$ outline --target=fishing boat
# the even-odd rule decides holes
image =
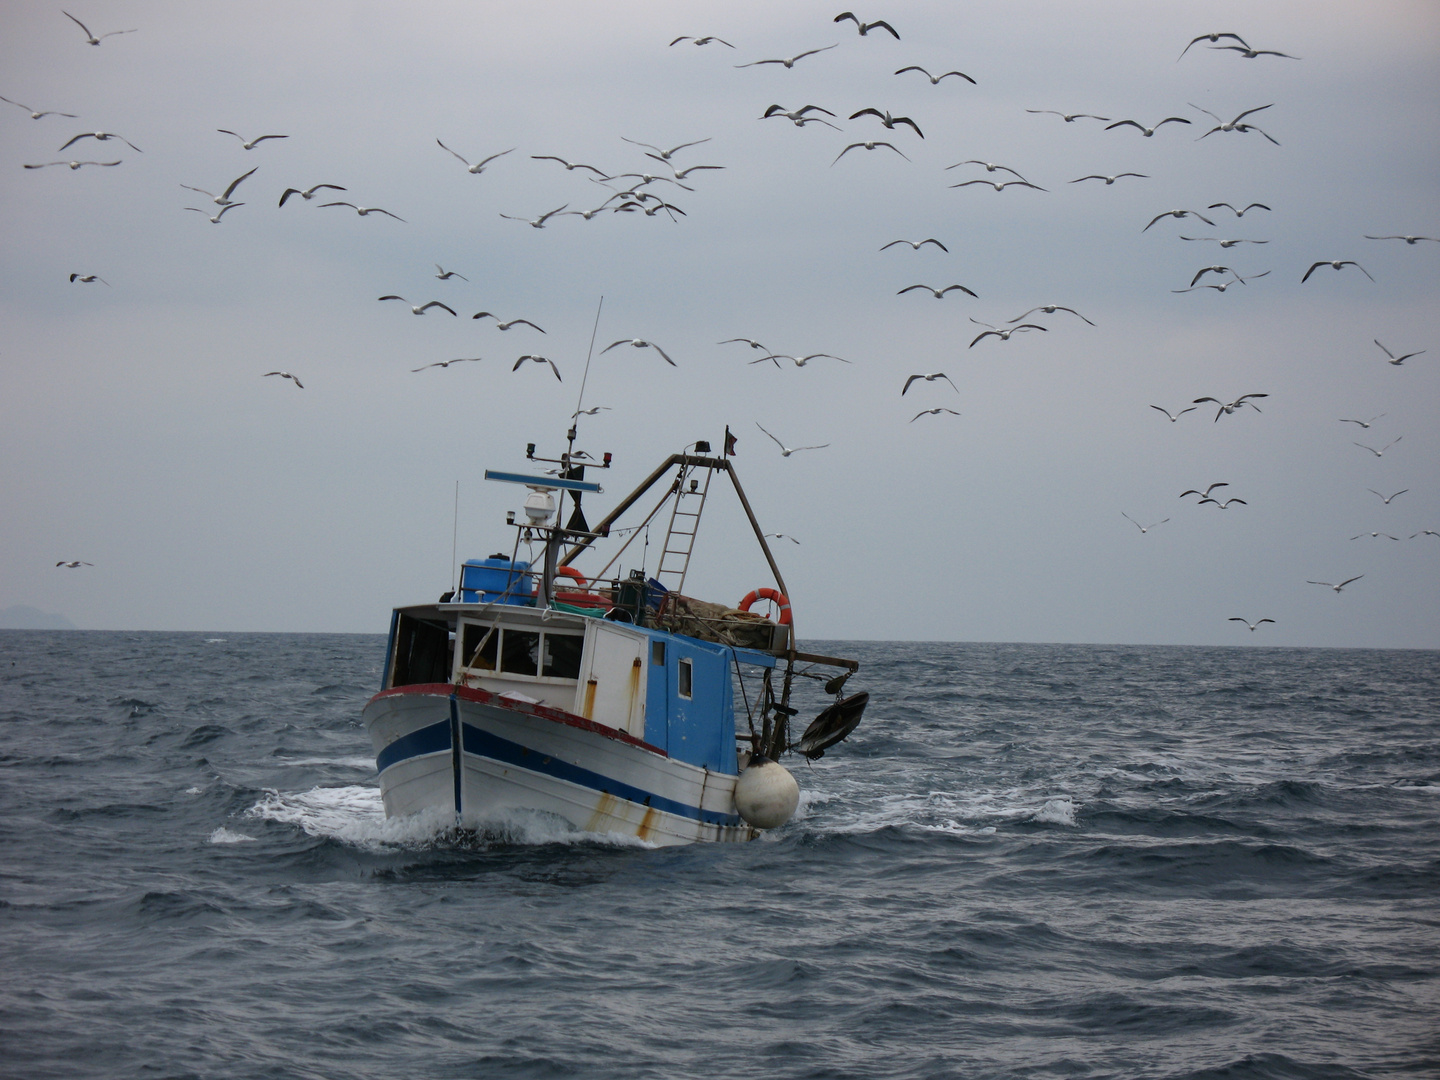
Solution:
[[[858,662],[798,650],[786,585],[735,471],[730,438],[718,456],[701,440],[670,456],[592,528],[581,511],[581,498],[604,493],[586,474],[611,468],[611,453],[598,461],[575,449],[575,428],[557,457],[537,457],[535,443],[526,448],[527,472],[485,471],[486,479],[528,489],[519,515],[509,510],[510,551],[462,563],[457,586],[432,603],[396,608],[392,613],[382,687],[363,709],[363,721],[373,742],[386,817],[431,814],[461,829],[480,829],[518,814],[542,814],[581,832],[626,834],[655,845],[749,840],[788,821],[798,805],[799,784],[779,760],[788,753],[816,759],[860,722],[869,695],[843,692]],[[688,597],[683,589],[713,478],[726,476],[775,580],[727,604]],[[834,701],[800,732],[791,692],[803,678],[818,681]],[[634,539],[669,514],[655,572],[625,563]],[[649,493],[660,496],[640,526],[626,530],[617,523]],[[600,568],[587,575],[575,565],[620,545]]]

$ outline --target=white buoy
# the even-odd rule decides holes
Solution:
[[[788,821],[798,806],[799,794],[798,783],[790,772],[775,761],[761,758],[753,760],[739,776],[735,790],[735,800],[737,811],[746,822],[758,829],[776,829]]]

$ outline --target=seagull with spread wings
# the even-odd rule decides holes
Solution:
[[[304,389],[303,385],[297,377],[287,371],[278,370],[265,373],[262,377],[277,376],[293,381],[297,388]]]
[[[474,319],[491,318],[495,320],[497,329],[507,331],[514,326],[523,324],[543,333],[547,332],[528,319],[520,318],[503,321],[496,315],[487,311],[480,311],[470,317]]]
[[[398,221],[404,222],[406,220],[387,210],[376,207],[364,207],[345,201],[337,201],[321,204],[321,208],[343,206],[356,210],[357,214],[363,217],[376,212],[393,218]]]
[[[1188,119],[1176,117],[1167,117],[1158,122],[1151,128],[1131,119],[1127,119],[1108,124],[1105,130],[1110,130],[1125,126],[1133,126],[1139,130],[1143,136],[1148,138],[1153,136],[1158,128],[1169,122],[1179,122],[1185,124],[1191,124]]]
[[[1196,406],[1192,406],[1181,410],[1177,413],[1172,415],[1167,410],[1160,406],[1156,405],[1149,405],[1150,408],[1160,411],[1166,416],[1169,421],[1173,423],[1177,421],[1179,417],[1190,411],[1196,411]]]
[[[53,110],[46,110],[42,111],[33,109],[29,106],[7,98],[0,96],[0,100],[17,106],[28,112],[32,120],[37,120],[52,115],[68,118],[77,118],[75,114],[71,114],[60,112]]]
[[[137,152],[142,152],[135,145],[117,134],[100,131],[77,134],[60,147],[56,152],[60,152],[84,138],[93,138],[99,141],[107,141],[111,139],[117,139]]]
[[[519,357],[512,368],[512,372],[517,371],[526,361],[548,364],[555,375],[558,381],[563,381],[557,367],[553,361],[546,357],[532,354],[527,354]]]
[[[298,195],[306,201],[312,200],[320,189],[330,189],[338,191],[346,191],[347,189],[341,186],[327,183],[321,183],[304,190],[298,189],[292,187],[285,189],[280,198],[278,206],[282,207],[291,195]]]
[[[287,135],[269,134],[260,136],[253,139],[247,140],[238,133],[228,129],[216,129],[218,133],[223,133],[230,134],[240,140],[243,148],[248,151],[252,149],[261,142],[273,139],[284,139],[290,137]]]
[[[902,397],[914,382],[921,381],[931,382],[942,379],[949,383],[958,395],[958,389],[950,378],[943,372],[924,374],[913,374],[907,377],[901,391]]]
[[[444,361],[435,362],[410,370],[413,372],[417,372],[436,367],[445,368],[453,364],[465,362],[478,362],[484,358],[475,357],[473,358],[460,358]]]
[[[1122,516],[1136,526],[1142,534],[1146,534],[1150,530],[1169,521],[1169,517],[1160,521],[1147,526],[1143,526],[1137,521],[1122,511]]]
[[[847,20],[854,22],[860,36],[866,36],[870,30],[879,28],[891,33],[895,40],[900,40],[900,36],[890,24],[882,20],[878,20],[870,22],[863,22],[851,12],[845,11],[836,16],[832,21],[838,23]]]
[[[918,71],[927,77],[932,85],[938,85],[943,78],[951,76],[958,76],[976,86],[976,80],[964,73],[957,70],[948,71],[938,76],[933,75],[927,70],[917,65],[910,65],[897,70],[894,74],[898,75],[910,71]]]
[[[602,354],[618,346],[627,344],[637,348],[652,348],[671,366],[679,366],[664,351],[661,347],[651,342],[641,339],[620,339],[603,349]]]
[[[1091,326],[1096,326],[1093,322],[1074,309],[1059,305],[1050,304],[1038,306],[1009,321],[1013,324],[1038,311],[1046,314],[1053,314],[1059,311],[1064,311],[1074,315]]]
[[[790,448],[785,446],[783,442],[765,429],[757,422],[757,427],[777,444],[780,448],[783,457],[789,457],[794,453],[804,450],[826,448],[831,444],[821,444],[814,446],[806,446]]]
[[[954,284],[941,288],[937,288],[923,284],[916,284],[900,289],[896,295],[902,295],[914,290],[922,290],[929,291],[936,300],[943,299],[946,294],[953,290],[958,290],[974,298],[979,298],[971,289],[959,284]]]
[[[1226,621],[1240,621],[1247,626],[1249,630],[1253,633],[1258,626],[1264,623],[1275,623],[1275,620],[1268,618],[1263,618],[1258,620],[1252,624],[1243,618],[1239,617],[1231,617]]]
[[[431,307],[437,307],[448,312],[454,317],[458,314],[447,305],[437,300],[433,300],[421,305],[411,305],[412,314],[419,315],[425,314]],[[407,304],[411,302],[399,295],[390,294],[377,298],[381,301],[396,300]]]
[[[853,143],[844,148],[832,162],[832,167],[836,163],[852,149],[862,148],[868,151],[884,146],[891,149],[909,162],[908,156],[888,142],[872,140],[867,140],[862,142]]]
[[[1405,360],[1415,356],[1424,354],[1427,350],[1419,350],[1402,355],[1398,357],[1376,339],[1374,339],[1374,343],[1386,354],[1388,363],[1394,366],[1401,366]]]
[[[735,66],[737,68],[742,68],[767,64],[780,64],[789,70],[799,60],[812,55],[838,47],[838,43],[834,45],[808,50],[791,57],[783,59],[768,59]]]
[[[472,165],[468,160],[447,146],[437,138],[436,143],[443,149],[459,160],[467,167],[467,171],[477,175],[483,172],[488,164],[500,157],[513,152],[514,148],[491,155]]]
[[[217,195],[207,190],[187,185],[180,185],[182,188],[210,196],[215,204],[222,207],[226,207],[232,203],[231,196],[239,185],[256,171],[259,167],[255,167],[238,177],[229,184],[221,194]],[[281,206],[286,196],[282,195]]]
[[[1305,283],[1314,271],[1314,270],[1324,266],[1328,266],[1338,271],[1347,266],[1354,266],[1359,269],[1373,282],[1374,278],[1363,266],[1352,260],[1324,260],[1313,263],[1302,277],[1301,284]]]
[[[882,246],[881,251],[897,245],[908,244],[914,250],[919,250],[924,244],[932,244],[948,254],[948,248],[941,242],[933,238],[927,238],[927,239],[916,241],[904,239],[898,239],[890,242]]]
[[[1228,404],[1214,397],[1204,397],[1193,400],[1195,405],[1208,402],[1217,404],[1218,408],[1214,422],[1217,422],[1221,415],[1230,415],[1247,405],[1258,412],[1262,411],[1253,402],[1247,399],[1269,397],[1268,393],[1254,393],[1243,395]]]
[[[883,127],[890,130],[895,130],[897,124],[909,125],[920,138],[925,138],[918,126],[911,118],[902,116],[892,116],[889,112],[876,109],[871,106],[857,111],[848,117],[852,120],[867,115],[873,115],[879,119]]]
[[[1030,330],[1047,331],[1045,327],[1035,324],[1023,323],[1008,329],[1003,329],[991,326],[987,323],[971,318],[970,321],[979,325],[988,327],[988,329],[976,336],[968,346],[972,348],[983,338],[993,335],[1003,341],[1008,341],[1014,333]]]
[[[97,36],[90,31],[86,25],[69,13],[62,11],[65,15],[85,32],[87,43],[93,46],[99,46],[102,40],[108,37],[136,32],[135,29],[108,32]]]
[[[1329,582],[1307,580],[1307,583],[1313,584],[1322,585],[1331,589],[1338,594],[1347,585],[1357,580],[1361,579],[1364,575],[1362,574],[1343,581],[1338,584],[1327,583]]]

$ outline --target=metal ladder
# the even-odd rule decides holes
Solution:
[[[691,490],[687,483],[692,473],[701,471],[701,467],[689,466],[682,469],[676,482],[675,501],[655,578],[672,593],[681,594],[714,468],[704,468],[704,482],[695,490]]]

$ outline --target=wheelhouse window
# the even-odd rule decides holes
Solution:
[[[666,663],[666,649],[665,642],[660,640],[652,640],[652,664],[662,666]]]
[[[501,645],[501,671],[505,673],[532,676],[539,675],[538,663],[539,657],[540,634],[537,632],[506,629],[503,633]]]
[[[462,646],[462,664],[466,669],[492,671],[496,670],[496,663],[501,633],[500,629],[485,625],[465,624],[464,629]]]
[[[461,638],[461,667],[471,672],[490,673],[529,678],[579,679],[584,643],[583,634],[543,632],[466,623]]]
[[[677,666],[677,685],[678,695],[682,698],[690,699],[692,695],[693,671],[692,661],[687,659],[680,659]]]
[[[573,635],[546,633],[543,640],[542,676],[572,679],[578,679],[583,651],[584,639],[583,635]]]

